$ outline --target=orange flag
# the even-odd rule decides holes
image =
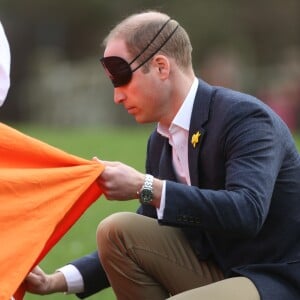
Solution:
[[[0,123],[0,300],[8,300],[14,294],[16,300],[22,299],[24,293],[21,287],[22,282],[32,267],[39,263],[42,259],[93,202],[100,197],[102,192],[95,180],[103,172],[104,166],[98,162],[86,160],[67,153],[40,141],[23,134],[12,128]]]

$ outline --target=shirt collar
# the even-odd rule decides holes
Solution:
[[[170,128],[166,128],[166,127],[159,123],[158,122],[157,132],[166,137],[169,137],[171,131],[172,132],[173,127],[174,128],[179,127],[187,131],[189,130],[192,111],[195,98],[198,86],[198,80],[199,79],[195,78],[190,89],[179,110],[173,120],[170,126]]]

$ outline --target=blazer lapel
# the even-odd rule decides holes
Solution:
[[[198,162],[202,143],[206,134],[205,125],[209,118],[209,113],[211,101],[213,93],[213,87],[203,81],[199,79],[199,84],[194,103],[193,108],[191,119],[189,132],[188,149],[189,173],[190,172],[191,185],[198,186],[199,179]]]

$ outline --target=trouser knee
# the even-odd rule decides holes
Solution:
[[[136,217],[136,213],[124,212],[119,212],[111,215],[106,218],[99,223],[97,230],[97,235],[96,233],[97,239],[98,249],[103,255],[107,250],[108,252],[110,247],[114,247],[119,244],[120,240],[122,240],[122,235],[126,232],[131,225],[129,224],[132,223],[134,218]]]

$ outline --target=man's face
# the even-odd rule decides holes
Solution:
[[[135,120],[140,123],[159,122],[162,116],[164,103],[164,94],[163,84],[158,75],[157,69],[151,61],[150,62],[149,72],[144,73],[142,67],[133,72],[131,80],[126,84],[114,88],[114,102],[117,104],[123,104],[128,113],[134,116]],[[104,53],[104,57],[116,56],[121,58],[128,62],[129,62],[133,59],[128,52],[127,48],[124,41],[120,39],[114,39],[109,41]],[[139,64],[135,61],[131,66],[133,69]]]

